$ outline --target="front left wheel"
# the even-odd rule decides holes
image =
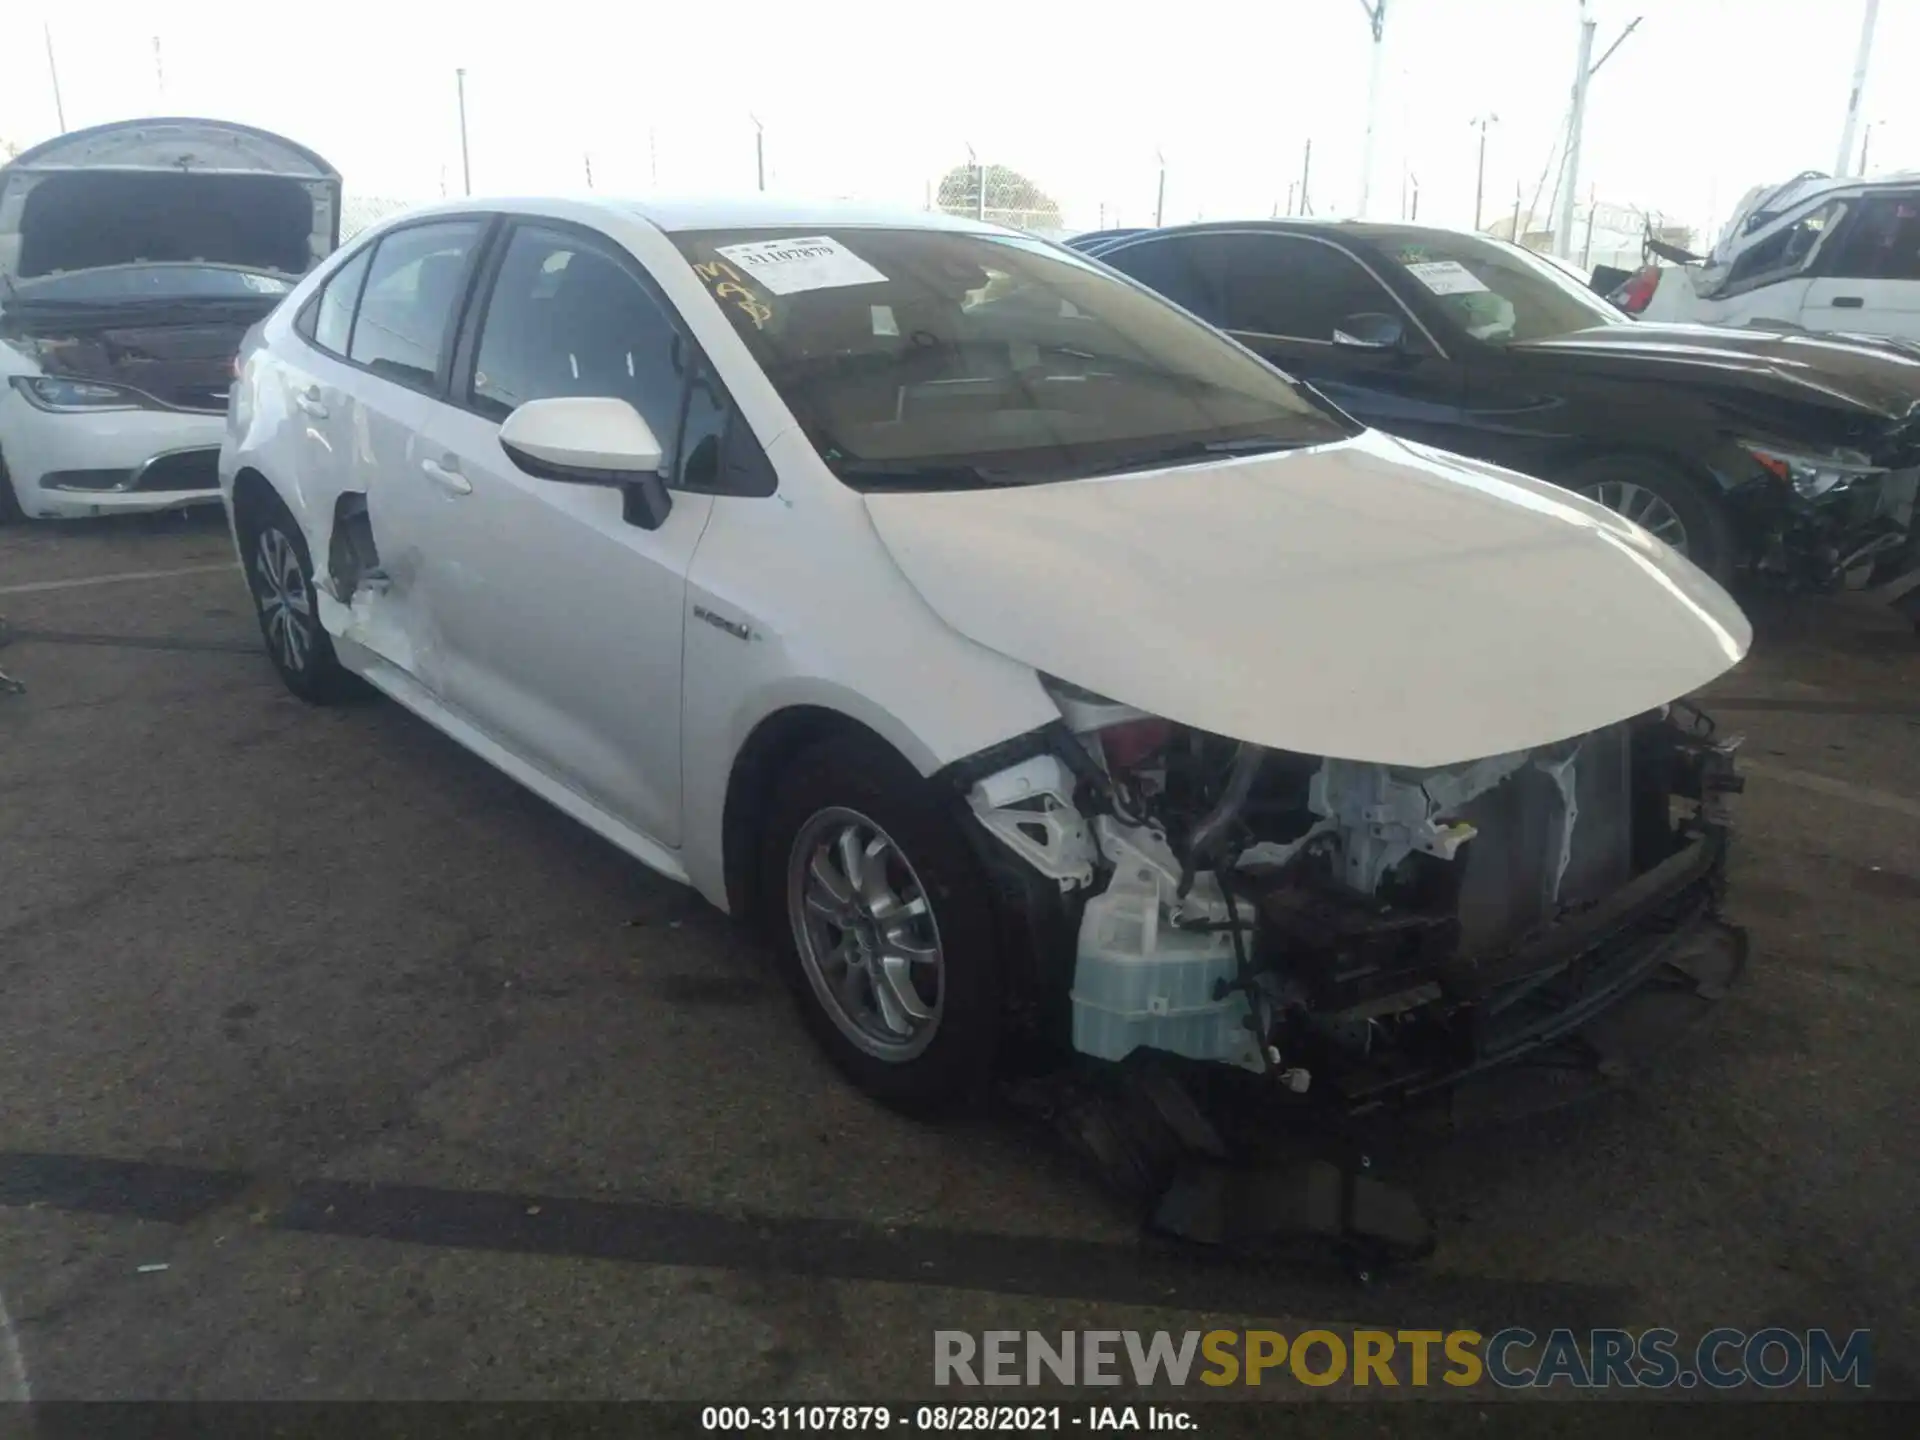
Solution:
[[[328,635],[319,622],[313,564],[301,529],[278,497],[255,501],[245,512],[238,527],[246,575],[267,654],[287,689],[306,702],[322,706],[350,698],[358,691],[354,677],[342,667]]]
[[[1000,988],[990,894],[957,823],[927,781],[879,741],[849,735],[806,750],[779,782],[767,815],[760,867],[762,913],[810,1029],[837,1066],[873,1098],[914,1114],[954,1110],[977,1098],[991,1076],[1000,1027]]]

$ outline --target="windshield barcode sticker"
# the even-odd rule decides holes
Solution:
[[[746,243],[717,247],[717,252],[732,261],[748,278],[777,296],[813,290],[882,282],[888,277],[830,237],[817,236]]]
[[[1449,295],[1487,292],[1489,288],[1457,260],[1412,262],[1405,267],[1411,274],[1436,295]]]

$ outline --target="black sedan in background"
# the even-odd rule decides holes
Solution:
[[[1228,332],[1367,426],[1557,482],[1620,511],[1721,579],[1752,569],[1815,588],[1861,583],[1915,563],[1912,517],[1920,474],[1920,350],[1897,342],[1790,331],[1658,325],[1634,321],[1559,268],[1514,245],[1480,236],[1418,226],[1301,220],[1222,223],[1085,235],[1069,243]]]

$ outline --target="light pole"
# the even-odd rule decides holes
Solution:
[[[764,127],[757,117],[749,115],[756,129],[756,169],[758,188],[761,192],[765,192],[764,141]]]
[[[1300,203],[1300,215],[1310,217],[1313,213],[1310,202],[1309,187],[1311,164],[1312,138],[1305,140],[1301,179],[1299,183]]]
[[[1155,228],[1161,227],[1163,221],[1166,180],[1166,163],[1163,154],[1157,150],[1156,155],[1158,166],[1158,177],[1155,213]]]
[[[1885,122],[1879,120],[1867,122],[1863,130],[1859,171],[1859,177],[1864,178],[1868,175],[1868,160],[1872,135],[1875,128]]]
[[[1487,138],[1487,130],[1492,123],[1498,123],[1499,117],[1491,111],[1470,122],[1479,130],[1478,155],[1476,175],[1475,208],[1475,231],[1479,232],[1482,227],[1484,179]]]
[[[1859,45],[1834,175],[1837,179],[1846,177],[1852,158],[1853,139],[1858,120],[1864,88],[1868,75],[1879,0],[1866,0]]]
[[[463,190],[466,195],[471,196],[471,182],[466,109],[464,97],[464,68],[456,68],[456,79],[463,175]]]
[[[1361,182],[1357,218],[1367,218],[1372,186],[1382,68],[1384,23],[1388,0],[1360,0],[1369,22],[1372,38],[1366,123],[1363,146]]]

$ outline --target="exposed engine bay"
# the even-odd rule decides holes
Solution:
[[[47,376],[111,383],[130,387],[170,408],[205,413],[224,413],[236,355],[244,332],[276,304],[274,296],[253,300],[226,300],[159,306],[92,307],[13,304],[0,309],[0,341],[9,342],[33,359]]]
[[[1034,923],[1035,945],[1072,946],[1071,979],[1061,1008],[1046,963],[1032,1009],[1081,1055],[1115,1063],[1143,1051],[1233,1067],[1269,1079],[1278,1095],[1316,1099],[1349,1113],[1432,1091],[1566,1034],[1641,985],[1688,929],[1715,917],[1721,892],[1735,746],[1689,705],[1677,704],[1548,746],[1421,771],[1269,750],[1170,723],[1050,680],[1064,723],[1025,739],[1023,756],[998,752],[961,777],[977,825],[1041,881],[1052,923]]]

